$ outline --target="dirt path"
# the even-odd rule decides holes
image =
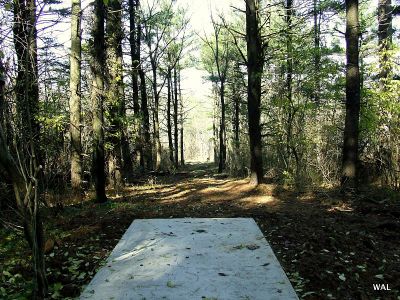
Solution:
[[[49,281],[61,298],[78,296],[83,285],[88,283],[132,221],[137,218],[212,217],[253,217],[265,234],[298,294],[307,299],[396,299],[400,289],[400,265],[399,261],[400,235],[400,201],[388,201],[382,192],[373,193],[365,191],[350,199],[333,190],[319,190],[300,193],[285,189],[274,184],[263,184],[256,188],[248,184],[247,179],[234,179],[221,175],[217,176],[213,167],[209,165],[196,165],[174,175],[150,176],[128,187],[118,196],[110,194],[111,201],[103,206],[88,202],[68,207],[60,212],[52,211],[47,212],[48,235],[47,252],[47,264],[50,270]],[[387,284],[392,291],[374,291],[373,286],[377,283]],[[28,272],[20,269],[23,274]]]

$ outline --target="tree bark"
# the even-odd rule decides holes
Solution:
[[[287,50],[286,65],[287,67],[286,78],[287,98],[290,105],[291,105],[292,101],[292,97],[293,65],[293,54],[292,31],[292,13],[293,15],[292,8],[292,0],[286,0],[286,8],[285,6],[286,13],[286,17],[285,15],[287,29],[286,32],[286,52]]]
[[[292,30],[292,22],[293,8],[293,4],[292,0],[286,0],[286,5],[285,9],[286,13],[285,19],[287,28],[286,33],[286,78],[287,100],[288,106],[284,108],[287,113],[286,128],[286,153],[288,160],[287,167],[287,171],[290,172],[291,162],[291,157],[294,151],[292,151],[293,146],[292,146],[294,114],[295,114],[293,107],[293,95],[292,91],[293,73],[293,53]]]
[[[218,139],[218,154],[215,146],[214,149],[214,159],[218,159],[218,173],[221,173],[226,167],[226,131],[225,116],[226,112],[225,101],[225,85],[231,59],[227,42],[220,39],[222,26],[218,24],[212,18],[212,22],[214,30],[213,42],[206,40],[206,43],[211,50],[216,68],[216,76],[212,70],[211,73],[212,78],[217,78],[218,80],[215,84],[215,91],[218,96],[219,94],[220,113],[218,138],[216,135],[215,138],[215,143]],[[218,124],[213,124],[215,133]],[[223,42],[222,48],[221,46],[221,42]],[[216,114],[214,114],[214,122],[215,118]]]
[[[168,95],[167,96],[167,126],[168,138],[169,152],[169,156],[171,163],[174,163],[174,153],[172,137],[171,111],[172,89],[172,81],[171,83],[172,75],[171,69],[172,68],[168,67],[167,82]]]
[[[123,180],[122,185],[131,180],[133,176],[133,160],[130,149],[128,127],[127,122],[126,108],[125,85],[123,79],[124,74],[123,51],[122,47],[124,35],[123,27],[122,4],[122,0],[120,0],[118,7],[119,12],[118,20],[121,27],[117,29],[120,31],[119,38],[118,49],[117,47],[118,67],[119,75],[117,76],[118,80],[118,93],[120,97],[121,104],[120,105],[120,116],[119,121],[121,136],[120,143],[121,141],[122,159],[122,170]]]
[[[122,28],[122,0],[114,0],[109,2],[106,26],[107,40],[108,86],[107,98],[108,102],[110,123],[110,139],[112,148],[109,155],[109,165],[110,185],[118,191],[124,184],[124,178],[129,178],[132,173],[132,161],[130,157],[129,145],[126,139],[126,132],[124,122],[126,114],[124,94],[123,71],[123,63],[122,42],[124,35]]]
[[[218,101],[219,103],[218,96],[218,92],[216,84],[214,84],[213,87],[213,96],[215,96],[213,108],[213,134],[214,154],[214,162],[216,165],[219,161],[219,151],[218,132],[218,123],[217,125],[218,119],[217,113],[218,107]]]
[[[81,130],[82,126],[81,107],[81,0],[72,0],[71,32],[71,42],[70,65],[70,90],[71,94],[70,99],[70,125],[71,147],[71,185],[73,190],[79,193],[81,189],[82,179],[82,159]]]
[[[226,138],[225,129],[225,81],[221,79],[220,86],[220,92],[221,114],[220,124],[219,137],[219,158],[218,173],[222,173],[226,166],[226,151],[225,136]]]
[[[35,161],[33,144],[29,145],[33,154],[29,157],[34,168],[35,174],[28,174],[29,177],[24,178],[21,173],[17,163],[13,159],[7,147],[5,136],[3,131],[2,124],[0,124],[0,170],[7,175],[13,186],[14,194],[16,199],[17,207],[23,223],[25,237],[32,251],[32,255],[34,278],[34,284],[33,299],[42,299],[47,295],[48,289],[48,284],[46,276],[46,272],[44,254],[44,232],[40,212],[39,213],[38,186],[37,176],[40,168]],[[0,93],[2,93],[2,86],[0,86]]]
[[[12,169],[7,170],[13,180],[14,191],[17,199],[17,205],[23,217],[25,236],[32,250],[33,265],[34,273],[34,298],[40,298],[46,295],[48,286],[45,274],[43,247],[43,230],[38,209],[38,191],[39,187],[37,178],[41,169],[44,164],[44,160],[40,150],[40,123],[38,122],[39,106],[39,98],[38,75],[37,52],[36,6],[36,0],[28,0],[26,1],[18,0],[14,2],[14,43],[16,51],[18,63],[18,71],[16,83],[16,94],[17,110],[19,114],[20,120],[21,143],[24,147],[22,154],[23,159],[22,164],[32,166],[34,174],[29,174],[30,178],[29,182],[24,181],[15,164],[11,165]],[[5,140],[3,132],[1,132],[2,137],[0,143],[5,145]],[[12,162],[5,156],[6,164]],[[22,195],[25,201],[22,201]],[[35,188],[35,192],[31,191]]]
[[[392,42],[392,34],[393,30],[392,25],[392,9],[391,0],[379,0],[378,9],[378,35],[379,57],[379,76],[381,80],[382,85],[385,85],[385,82],[389,79],[389,75],[391,72],[391,65],[389,59],[388,51],[390,50]]]
[[[180,155],[181,153],[180,160],[181,166],[184,166],[185,164],[184,153],[184,117],[183,102],[181,84],[181,80],[180,69],[179,72],[179,88],[180,116]]]
[[[141,48],[142,26],[139,17],[136,23],[136,58],[138,62],[137,64],[140,81],[140,100],[141,126],[140,131],[141,135],[140,144],[140,151],[142,151],[141,166],[149,170],[153,168],[153,159],[151,146],[150,125],[150,120],[148,108],[148,98],[146,84],[145,74],[141,66]],[[136,0],[136,13],[138,14],[140,6],[140,1]]]
[[[140,57],[138,57],[139,49],[137,43],[137,37],[139,34],[137,31],[137,17],[139,4],[139,0],[133,1],[135,0],[129,0],[129,15],[130,27],[129,40],[130,44],[131,64],[132,83],[133,105],[134,113],[137,117],[140,114],[139,97],[138,72],[140,64]]]
[[[4,90],[6,78],[5,77],[5,68],[0,58],[0,125],[3,126],[4,126],[4,117],[5,103]]]
[[[151,143],[150,128],[150,118],[148,108],[148,101],[145,76],[144,72],[140,67],[139,71],[140,79],[141,101],[141,107],[143,122],[143,131],[142,129],[144,144],[143,150],[146,163],[146,168],[149,170],[153,168],[153,160]]]
[[[23,221],[25,236],[32,251],[32,255],[34,278],[34,286],[33,299],[44,298],[48,290],[48,284],[45,271],[44,250],[44,234],[39,209],[39,190],[38,177],[44,163],[43,157],[40,153],[40,125],[38,121],[39,107],[39,99],[37,51],[36,8],[35,0],[22,1],[18,0],[14,2],[14,23],[13,27],[14,41],[17,57],[17,78],[15,86],[17,110],[19,119],[18,123],[21,134],[18,139],[23,148],[19,155],[20,159],[17,165],[8,150],[4,133],[0,123],[0,169],[4,170],[13,184],[14,192],[18,209]],[[23,176],[19,167],[26,169],[27,174]],[[0,92],[3,98],[3,83]]]
[[[137,129],[136,147],[137,151],[136,152],[140,165],[141,169],[144,170],[145,166],[143,153],[142,124],[142,120],[139,102],[139,80],[140,58],[140,22],[138,14],[139,14],[139,0],[129,0],[128,4],[129,6],[129,15],[130,27],[129,40],[130,44],[131,64],[132,90],[133,107],[135,118],[135,122],[137,126],[136,131]]]
[[[319,0],[313,0],[313,4],[314,32],[314,69],[315,75],[314,77],[315,83],[314,100],[316,104],[319,104],[320,100],[321,87],[320,72],[321,57],[320,42],[320,14],[321,14],[319,6]]]
[[[231,84],[232,93],[233,115],[233,131],[234,135],[233,137],[234,147],[236,158],[237,159],[238,159],[240,143],[240,104],[241,96],[240,92],[239,83],[242,79],[242,75],[240,70],[240,66],[237,62],[235,65],[233,76],[233,80]]]
[[[344,138],[342,164],[342,176],[341,183],[343,187],[357,187],[357,181],[358,147],[359,125],[360,99],[360,85],[359,62],[359,21],[358,0],[346,0],[346,56],[347,60],[346,69],[346,112],[344,134]]]
[[[35,150],[36,156],[36,160],[39,165],[44,165],[44,159],[40,151],[40,124],[38,120],[39,108],[38,66],[37,65],[37,40],[36,17],[36,4],[35,0],[30,0],[26,1],[20,0],[14,1],[14,18],[13,31],[14,42],[17,58],[17,76],[15,89],[16,97],[16,104],[17,112],[19,117],[18,124],[21,134],[20,138],[22,144],[27,144],[32,140]]]
[[[157,86],[157,64],[154,58],[150,57],[153,79],[152,85],[153,89],[154,105],[154,112],[153,110],[154,118],[154,140],[156,157],[155,168],[156,171],[159,171],[161,166],[161,151],[162,151],[160,139],[160,133],[159,118],[158,114],[159,110],[159,99],[160,97]]]
[[[107,201],[107,198],[105,192],[105,177],[104,166],[105,162],[104,145],[104,118],[103,113],[104,91],[104,71],[106,67],[105,56],[104,19],[105,21],[105,9],[103,0],[95,0],[93,3],[93,26],[92,31],[93,43],[90,48],[92,53],[91,65],[92,79],[91,96],[93,116],[93,150],[92,175],[94,179],[96,195],[96,202],[103,203]]]
[[[236,154],[238,154],[240,143],[240,100],[240,96],[238,95],[234,95],[233,101],[234,107],[234,120],[233,124],[234,130],[234,145],[236,150]]]
[[[263,178],[263,168],[262,147],[260,118],[261,114],[260,110],[261,98],[261,81],[264,63],[264,57],[262,41],[260,30],[259,13],[259,0],[246,0],[246,27],[247,49],[248,86],[248,118],[250,149],[250,181],[254,184],[259,184]]]
[[[174,69],[174,110],[173,114],[174,124],[174,147],[175,151],[174,162],[175,168],[178,168],[179,164],[179,149],[178,138],[179,140],[178,125],[178,97],[178,72],[177,70],[178,66],[176,65]]]

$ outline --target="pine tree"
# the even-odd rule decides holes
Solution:
[[[248,123],[249,127],[250,155],[251,159],[250,164],[250,179],[253,184],[258,184],[262,182],[263,178],[263,168],[262,145],[260,119],[261,89],[261,78],[263,73],[264,61],[264,52],[260,30],[259,11],[259,0],[246,0],[246,27],[247,49],[248,86]]]
[[[93,150],[92,175],[94,179],[96,195],[96,202],[103,203],[107,201],[105,190],[105,173],[104,166],[105,162],[104,139],[104,110],[103,106],[104,98],[104,70],[106,69],[105,54],[105,32],[104,27],[105,13],[105,9],[103,0],[95,0],[93,3],[92,38],[90,47],[92,56],[91,59],[92,84],[91,89],[91,96],[93,116]]]
[[[71,33],[71,42],[70,65],[70,90],[71,94],[70,99],[70,124],[71,146],[71,186],[74,191],[78,191],[81,189],[82,177],[82,158],[81,154],[82,150],[81,139],[81,129],[82,125],[81,108],[81,0],[72,0]]]
[[[357,177],[358,151],[360,100],[360,84],[359,61],[359,9],[358,0],[346,0],[346,56],[347,60],[346,69],[346,112],[344,134],[342,165],[342,178],[341,182],[343,187],[357,187]]]

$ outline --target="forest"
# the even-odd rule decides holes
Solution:
[[[274,251],[300,299],[400,299],[400,101],[400,3],[391,0],[160,0],[0,0],[0,299],[74,299],[91,280],[134,219],[193,217],[254,217]],[[375,283],[385,284],[391,289],[374,292]]]

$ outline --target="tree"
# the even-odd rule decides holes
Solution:
[[[167,67],[167,120],[167,126],[169,153],[169,158],[172,164],[173,162],[174,164],[174,150],[172,132],[171,108],[171,104],[173,96],[172,79],[172,72],[171,67],[169,64]],[[168,57],[168,61],[171,61],[171,56],[169,52]]]
[[[3,125],[4,115],[4,110],[5,102],[4,95],[5,77],[5,68],[1,59],[0,60],[0,125]]]
[[[178,86],[179,94],[180,110],[179,114],[180,122],[180,160],[181,166],[184,166],[185,164],[184,153],[184,119],[183,102],[181,86],[181,81],[180,70],[179,73],[179,88]]]
[[[187,37],[186,33],[188,21],[185,17],[185,10],[174,11],[174,2],[161,1],[157,1],[160,7],[158,11],[154,11],[154,7],[149,8],[144,25],[144,39],[147,46],[149,60],[151,68],[151,81],[153,97],[153,109],[154,137],[155,155],[156,153],[155,169],[159,171],[161,164],[161,155],[162,151],[160,139],[160,123],[159,118],[161,93],[166,84],[168,84],[168,72],[163,71],[162,64],[164,61],[167,65],[164,69],[168,69],[168,65],[172,70],[177,63],[183,50],[185,41]],[[170,54],[170,61],[167,59]]]
[[[287,28],[286,33],[286,69],[286,83],[287,93],[288,103],[292,103],[293,99],[292,92],[293,70],[293,55],[292,26],[293,4],[292,0],[286,0],[285,11],[286,12],[285,19]],[[290,132],[290,130],[287,131]],[[290,134],[287,135],[290,136]]]
[[[25,237],[32,251],[32,256],[34,276],[34,281],[33,299],[41,299],[47,295],[48,288],[48,284],[46,276],[46,272],[44,254],[44,232],[39,208],[38,181],[38,175],[40,168],[35,162],[34,144],[30,140],[30,147],[31,153],[29,161],[34,167],[26,173],[19,167],[21,162],[17,163],[11,155],[7,145],[2,125],[0,123],[0,170],[6,174],[11,182],[16,200],[17,207],[22,220]],[[3,84],[0,84],[0,94],[3,94]]]
[[[148,106],[148,99],[146,85],[145,73],[141,67],[139,70],[140,81],[141,99],[141,109],[143,121],[143,127],[142,131],[143,135],[142,139],[144,142],[143,152],[146,159],[146,166],[148,170],[153,169],[153,157],[151,149],[150,128],[150,120]]]
[[[320,40],[321,20],[320,22],[321,17],[320,0],[313,0],[313,20],[314,24],[313,29],[314,37],[314,70],[315,74],[314,78],[315,82],[314,101],[318,104],[320,100],[321,80],[320,81],[321,57]]]
[[[150,10],[149,12],[149,16],[144,24],[144,38],[148,48],[149,53],[149,57],[152,73],[152,86],[154,110],[153,112],[154,132],[154,141],[156,158],[155,165],[155,169],[159,171],[161,164],[161,151],[162,153],[160,138],[159,106],[160,104],[160,94],[165,84],[165,79],[160,88],[158,82],[158,67],[160,59],[163,57],[166,48],[161,44],[168,29],[171,24],[172,12],[172,2],[168,5],[163,3],[161,10],[157,13]]]
[[[204,52],[203,57],[203,64],[211,76],[211,80],[215,83],[215,87],[219,97],[220,115],[218,135],[219,142],[218,147],[219,147],[218,160],[218,172],[221,173],[226,167],[227,150],[226,147],[226,107],[225,103],[227,74],[232,62],[230,42],[228,38],[228,33],[224,30],[225,28],[214,20],[213,15],[211,17],[213,28],[213,33],[212,40],[204,37],[203,41],[205,45],[210,53]]]
[[[108,72],[107,81],[107,92],[108,118],[110,123],[109,136],[110,143],[109,162],[109,177],[110,185],[119,190],[124,184],[124,178],[128,178],[132,173],[132,161],[130,157],[130,151],[125,128],[126,111],[125,104],[123,74],[123,62],[122,43],[124,35],[122,28],[122,0],[111,0],[108,5],[106,25],[107,61],[107,68]]]
[[[103,113],[104,91],[104,70],[106,69],[105,56],[105,41],[104,32],[105,8],[103,0],[96,0],[93,2],[92,31],[92,38],[90,47],[91,51],[91,71],[92,75],[91,98],[93,114],[93,149],[92,172],[94,179],[96,195],[96,202],[103,203],[107,201],[107,198],[105,192],[105,178],[104,165],[105,161],[104,146],[104,118]]]
[[[293,10],[293,0],[286,0],[285,8],[286,36],[286,80],[287,102],[288,104],[286,108],[287,113],[286,128],[286,154],[289,159],[292,153],[295,157],[297,162],[297,157],[295,149],[293,145],[292,137],[293,133],[293,125],[295,116],[295,112],[293,102],[293,63],[294,59],[293,46],[293,41],[292,37],[293,33],[293,26],[292,22]],[[290,164],[288,162],[287,167],[289,168]]]
[[[175,168],[177,168],[179,159],[178,157],[179,153],[179,148],[178,141],[179,137],[178,128],[178,92],[178,81],[177,68],[179,68],[179,62],[181,58],[184,46],[182,39],[182,43],[178,43],[172,42],[169,46],[167,52],[167,88],[167,124],[168,140],[170,161],[174,164]],[[173,111],[171,112],[171,106]]]
[[[185,16],[185,10],[174,10],[174,2],[162,1],[157,1],[160,9],[156,11],[153,5],[150,9],[145,17],[144,26],[144,40],[147,46],[149,63],[151,68],[151,82],[153,97],[153,122],[155,154],[156,154],[155,169],[159,170],[161,166],[161,155],[162,151],[160,137],[160,122],[159,118],[161,93],[168,82],[168,72],[163,71],[169,66],[171,70],[175,67],[179,60],[183,50],[187,36],[186,33],[188,21]],[[170,62],[167,56],[170,55]]]
[[[244,80],[243,75],[240,70],[239,62],[235,62],[234,68],[231,77],[231,81],[229,84],[231,91],[232,104],[233,128],[233,141],[236,159],[239,159],[238,154],[239,156],[240,138],[240,128],[241,112],[240,110],[242,93],[241,92],[242,86],[241,86]]]
[[[40,137],[40,125],[38,121],[39,105],[39,98],[37,52],[36,5],[35,0],[27,1],[14,1],[14,24],[13,28],[14,36],[14,44],[17,56],[17,64],[16,95],[18,116],[19,134],[16,138],[20,146],[15,149],[18,154],[18,164],[14,161],[9,152],[3,130],[0,124],[0,168],[4,170],[12,182],[18,210],[22,217],[25,236],[32,251],[32,256],[34,276],[34,298],[44,297],[47,293],[48,285],[45,272],[44,251],[44,235],[39,208],[39,178],[43,163],[39,145]],[[5,84],[1,84],[1,95]]]
[[[138,37],[140,37],[140,34],[138,30],[139,23],[138,19],[140,0],[129,0],[128,4],[129,6],[129,25],[130,23],[129,32],[130,51],[131,59],[131,67],[132,85],[132,89],[133,107],[135,115],[138,116],[140,111],[139,98],[138,72],[140,65],[140,38],[138,42]]]
[[[143,70],[141,63],[141,50],[142,26],[140,16],[140,1],[129,0],[129,9],[130,31],[129,37],[131,54],[132,82],[133,96],[134,112],[137,118],[139,116],[139,134],[140,136],[138,146],[138,150],[140,157],[140,163],[142,170],[146,169],[152,169],[153,161],[152,156],[150,134],[150,125],[146,84],[145,73]],[[139,90],[138,92],[139,85],[138,74],[140,81],[140,106],[139,103]]]
[[[392,38],[393,32],[392,23],[393,15],[398,14],[397,8],[392,6],[392,0],[379,0],[378,7],[378,36],[379,58],[379,67],[380,69],[379,76],[383,85],[389,78],[390,72],[391,74],[392,65],[389,58],[390,58],[389,52],[392,47]]]
[[[346,57],[347,61],[346,68],[346,111],[344,132],[342,166],[342,176],[341,183],[343,187],[356,187],[357,183],[358,145],[359,130],[360,96],[359,52],[359,15],[358,0],[346,0]]]
[[[248,118],[250,149],[250,179],[253,184],[259,184],[263,178],[263,168],[262,145],[260,119],[261,89],[261,80],[263,72],[264,62],[264,48],[262,41],[259,17],[259,0],[246,0],[246,27],[247,49],[248,88]]]
[[[37,157],[36,158],[38,165],[43,165],[44,161],[40,151],[40,123],[38,122],[39,106],[38,68],[37,61],[37,40],[36,17],[36,4],[35,0],[24,1],[20,0],[14,2],[14,24],[13,28],[14,38],[14,42],[17,58],[17,76],[15,89],[16,97],[17,111],[19,115],[19,129],[21,133],[20,137],[22,144],[28,144],[28,141],[32,139]],[[30,131],[32,135],[29,135]]]
[[[140,37],[141,35],[139,31],[140,30],[139,13],[140,1],[129,0],[128,4],[129,8],[129,41],[130,45],[131,67],[132,93],[133,107],[135,118],[135,126],[136,124],[135,132],[136,136],[135,140],[136,148],[136,152],[139,159],[140,166],[142,171],[145,169],[145,163],[143,147],[144,141],[142,125],[144,120],[141,115],[140,107],[139,102],[139,71],[141,67],[140,58]]]
[[[179,140],[178,131],[178,105],[179,107],[178,99],[179,101],[178,92],[179,94],[178,87],[178,81],[180,78],[178,77],[178,73],[177,69],[179,68],[179,64],[177,64],[174,69],[174,107],[173,111],[174,127],[174,147],[175,151],[174,162],[176,168],[178,167],[179,163],[179,151],[178,138]]]
[[[78,191],[81,189],[82,175],[82,161],[81,128],[82,124],[81,109],[81,0],[72,0],[71,32],[71,42],[70,65],[70,90],[71,94],[70,99],[70,124],[71,146],[71,186],[74,191]]]

